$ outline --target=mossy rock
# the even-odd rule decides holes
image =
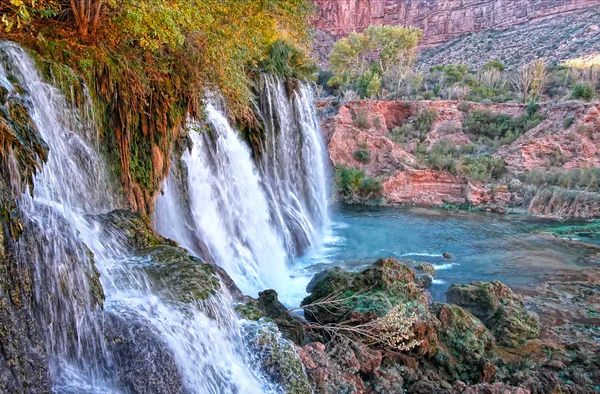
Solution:
[[[178,246],[175,242],[160,235],[153,230],[148,218],[132,211],[128,210],[114,210],[105,214],[87,216],[101,224],[105,233],[109,236],[114,236],[117,234],[125,240],[132,250],[136,250],[161,245]]]
[[[258,300],[247,296],[243,298],[245,303],[239,304],[235,308],[240,315],[248,320],[258,320],[264,317],[275,323],[279,328],[284,338],[290,340],[300,346],[304,345],[306,338],[302,322],[290,314],[285,306],[278,300],[278,296],[276,290],[266,290],[259,292]]]
[[[325,324],[345,322],[347,324],[359,324],[368,322],[387,315],[395,306],[402,305],[406,308],[407,312],[418,317],[420,321],[427,322],[431,321],[427,308],[428,298],[424,290],[415,283],[416,275],[410,268],[391,258],[377,260],[373,265],[361,272],[353,273],[336,268],[316,276],[320,280],[312,286],[313,292],[301,302],[305,309],[305,317],[309,320]],[[333,296],[339,300],[335,304],[324,306],[310,304],[331,298]]]
[[[439,335],[440,342],[444,344],[449,353],[460,363],[473,364],[477,363],[485,354],[487,349],[491,348],[493,341],[493,337],[486,328],[483,323],[469,312],[456,305],[452,305],[436,303],[431,308],[440,322]]]
[[[220,281],[214,267],[190,255],[183,249],[171,246],[161,245],[140,250],[135,254],[143,260],[139,267],[146,275],[157,292],[168,299],[187,303],[204,301],[217,292],[220,288]]]
[[[491,282],[474,282],[470,284],[460,285],[453,284],[447,292],[448,302],[458,305],[468,310],[482,321],[494,335],[498,344],[510,347],[518,347],[528,340],[537,338],[539,334],[539,324],[536,314],[527,310],[521,297],[516,294],[507,286],[498,281]]]
[[[235,311],[243,318],[247,320],[256,321],[266,316],[265,313],[256,306],[251,301],[246,303],[241,303],[234,306]],[[252,301],[256,302],[255,300]]]
[[[289,341],[284,339],[278,329],[276,324],[265,319],[261,319],[257,322],[243,325],[244,339],[250,351],[251,357],[251,363],[258,368],[268,377],[270,381],[280,386],[283,392],[290,394],[313,394],[312,386],[305,371],[301,360],[293,344]]]

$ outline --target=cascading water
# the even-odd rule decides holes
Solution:
[[[253,293],[276,284],[287,275],[285,262],[287,255],[281,239],[271,222],[268,202],[261,187],[258,173],[253,163],[249,149],[239,138],[224,116],[210,103],[205,110],[214,135],[208,132],[198,133],[193,128],[189,134],[194,146],[181,157],[187,171],[186,197],[189,201],[189,207],[197,235],[206,243],[210,253],[231,276],[239,287],[246,293]],[[178,192],[175,178],[171,175],[166,183],[166,196],[159,199],[156,210],[156,229],[165,235],[189,245],[181,235],[181,228],[177,223],[184,223],[184,219],[171,209],[181,206],[175,200]]]
[[[232,277],[245,294],[254,294],[266,288],[272,288],[284,293],[289,280],[288,263],[309,245],[317,245],[329,222],[324,151],[315,114],[310,99],[310,90],[303,85],[289,98],[281,81],[265,76],[262,111],[265,125],[265,140],[262,147],[263,154],[258,163],[253,160],[250,150],[220,111],[212,105],[207,106],[206,112],[209,131],[196,132],[202,128],[193,126],[189,132],[193,146],[181,156],[181,169],[175,165],[163,186],[163,196],[158,199],[154,219],[155,228],[162,234],[174,239],[196,255],[204,257],[197,247],[199,238],[205,242],[209,253]]]
[[[270,76],[264,76],[262,82],[261,110],[265,125],[265,138],[262,144],[262,155],[259,165],[267,193],[280,228],[285,235],[288,250],[296,254],[302,253],[309,245],[318,246],[329,224],[325,158],[325,152],[316,115],[311,102],[311,91],[302,84],[289,97],[283,82],[277,78]]]
[[[158,371],[167,372],[167,383],[181,381],[184,388],[169,387],[169,392],[204,393],[259,393],[275,391],[267,381],[250,368],[230,297],[224,289],[200,305],[173,301],[156,292],[141,268],[149,262],[129,252],[119,232],[107,236],[102,230],[96,214],[117,208],[119,203],[113,196],[103,163],[86,132],[85,124],[56,89],[42,81],[31,58],[18,46],[5,42],[0,44],[0,74],[8,76],[1,81],[15,80],[22,89],[11,88],[9,95],[24,91],[23,98],[31,117],[50,149],[49,159],[40,175],[35,178],[35,196],[23,195],[20,205],[25,230],[18,243],[19,255],[34,269],[35,314],[43,330],[55,393],[114,393],[135,391],[139,382],[158,379]],[[121,324],[132,337],[134,349],[126,354],[126,360],[112,350],[116,342],[106,340]],[[97,307],[102,298],[95,266],[100,270],[102,287],[105,294],[104,311]],[[175,364],[170,370],[166,363],[166,354],[171,354]],[[155,351],[154,356],[146,358],[143,352]],[[159,341],[147,341],[157,336]],[[133,366],[123,363],[138,362]]]

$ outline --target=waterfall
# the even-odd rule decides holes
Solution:
[[[207,130],[192,122],[189,133],[193,146],[182,154],[181,166],[174,166],[163,186],[163,194],[157,201],[154,223],[160,233],[177,241],[193,253],[204,258],[207,253],[228,272],[244,293],[253,295],[266,288],[284,291],[289,280],[289,263],[310,245],[317,246],[329,222],[325,153],[308,87],[301,85],[297,91],[288,96],[282,82],[274,78],[264,77],[261,112],[265,125],[265,138],[261,146],[262,156],[255,162],[247,145],[222,112],[210,103],[206,109]],[[203,252],[198,249],[198,240],[202,240],[207,248]]]
[[[23,49],[11,43],[3,42],[0,46],[0,74],[8,78],[0,78],[10,88],[8,93],[22,101],[50,150],[48,161],[35,180],[35,195],[24,194],[19,204],[25,230],[18,242],[18,254],[33,270],[34,313],[43,332],[55,393],[128,393],[138,382],[161,379],[157,371],[167,372],[166,383],[182,381],[183,390],[169,386],[169,392],[204,393],[261,393],[274,391],[269,383],[249,366],[240,328],[232,308],[230,295],[223,289],[201,305],[173,301],[154,291],[147,276],[138,268],[149,262],[130,252],[119,233],[107,236],[90,214],[98,214],[120,207],[120,201],[114,197],[103,161],[92,141],[96,138],[84,119],[65,100],[58,90],[42,81],[32,60]],[[105,338],[120,327],[131,336],[135,346],[127,356],[139,364],[123,369],[118,356],[112,350],[119,342],[110,343]],[[104,310],[98,307],[102,297],[97,286],[98,274],[95,267],[100,271],[100,280],[105,293]],[[124,374],[134,375],[132,380],[124,387]],[[138,357],[140,352],[154,352],[152,357]],[[172,355],[175,365],[165,365]],[[8,82],[16,80],[19,90]],[[156,336],[160,340],[150,342]]]
[[[259,164],[262,176],[265,180],[265,187],[280,228],[285,235],[288,250],[299,255],[310,245],[317,246],[323,237],[323,231],[328,225],[328,200],[326,182],[325,152],[316,115],[311,100],[311,91],[304,85],[300,85],[290,98],[282,81],[274,77],[264,75],[261,102],[261,110],[265,124],[265,138],[262,142],[262,157]]]

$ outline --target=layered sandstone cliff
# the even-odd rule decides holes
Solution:
[[[585,9],[600,7],[600,0],[418,0],[315,0],[318,10],[315,26],[337,37],[346,35],[354,31],[360,31],[371,25],[408,25],[420,27],[424,33],[423,45],[436,45],[456,36],[481,30],[493,28],[501,29],[548,17]]]
[[[449,140],[455,147],[472,142],[463,131],[462,123],[465,118],[465,111],[490,111],[516,117],[524,114],[526,106],[522,104],[504,104],[498,103],[487,105],[476,103],[467,104],[456,101],[424,101],[390,102],[366,100],[343,104],[333,117],[323,119],[322,126],[327,139],[329,156],[333,165],[362,169],[367,176],[376,178],[383,186],[382,194],[388,204],[412,204],[428,206],[440,206],[447,203],[454,204],[487,205],[500,210],[504,206],[521,204],[522,196],[510,192],[506,183],[484,184],[459,175],[428,169],[424,162],[416,157],[414,144],[397,144],[392,139],[391,130],[413,120],[418,113],[427,110],[436,111],[436,118],[422,145],[431,148],[438,141]],[[569,102],[560,104],[541,104],[539,110],[543,119],[541,123],[512,143],[501,148],[494,156],[503,160],[506,166],[507,175],[502,181],[508,183],[522,173],[538,169],[557,167],[567,170],[579,168],[592,168],[600,166],[600,104],[594,103]],[[370,151],[370,160],[366,162],[357,160],[354,153],[361,148]],[[355,120],[359,112],[368,114],[368,127],[358,127]],[[596,215],[598,207],[594,207],[592,216]]]

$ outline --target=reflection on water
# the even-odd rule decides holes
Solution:
[[[544,229],[560,226],[559,222],[523,216],[506,216],[495,214],[456,212],[417,208],[386,208],[346,207],[339,210],[333,217],[332,233],[319,250],[312,250],[295,262],[295,274],[287,291],[280,297],[286,305],[297,305],[305,294],[305,285],[316,272],[338,265],[351,270],[364,269],[377,258],[386,257],[432,262],[437,268],[436,280],[430,290],[435,301],[444,301],[447,288],[453,283],[499,280],[511,286],[523,286],[535,283],[547,276],[560,272],[598,264],[598,258],[592,250],[555,241],[548,237],[537,234]],[[453,253],[453,259],[443,259],[443,252]]]

